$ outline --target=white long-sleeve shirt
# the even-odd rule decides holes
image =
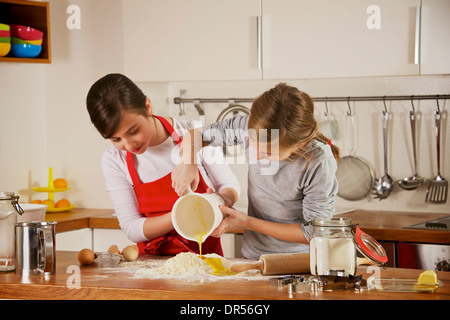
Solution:
[[[127,168],[126,152],[111,146],[102,155],[102,168],[107,189],[122,230],[130,240],[137,243],[149,240],[144,235],[143,226],[146,219],[139,212],[137,199],[133,189],[133,183]],[[159,145],[149,147],[143,154],[135,156],[134,163],[140,180],[144,183],[155,181],[170,173],[178,163],[179,157],[179,147],[170,137]],[[224,160],[221,148],[206,147],[202,149],[197,155],[198,168],[207,185],[217,192],[225,188],[233,188],[239,195],[240,187],[236,177]],[[173,126],[177,134],[181,137],[190,130],[194,128],[194,123],[178,119],[173,119]]]

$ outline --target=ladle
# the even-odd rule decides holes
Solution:
[[[399,185],[402,189],[409,190],[413,190],[423,185],[424,179],[418,175],[417,171],[416,150],[415,126],[415,119],[414,106],[412,100],[411,101],[413,110],[411,111],[410,112],[410,119],[411,129],[413,148],[414,171],[415,172],[414,176],[404,178],[403,180],[399,181]]]
[[[383,177],[374,181],[374,194],[376,198],[380,200],[384,199],[388,197],[392,191],[394,187],[393,180],[389,175],[387,171],[387,135],[389,115],[387,111],[383,111],[383,134],[384,156],[384,169],[385,173]]]

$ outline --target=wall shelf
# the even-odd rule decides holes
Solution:
[[[38,63],[51,63],[51,50],[50,29],[49,2],[43,2],[20,0],[0,0],[0,23],[9,24],[16,24],[28,26],[35,28],[43,32],[44,34],[41,54],[36,58],[20,58],[7,56],[5,57],[0,57],[0,62]]]

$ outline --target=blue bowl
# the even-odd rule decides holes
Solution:
[[[10,55],[15,57],[26,58],[34,58],[38,56],[41,52],[42,47],[41,45],[21,44],[12,44],[11,47]]]

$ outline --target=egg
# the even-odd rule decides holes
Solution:
[[[139,254],[139,249],[137,245],[130,245],[126,247],[125,247],[122,252],[124,258],[129,261],[133,261],[136,260]]]
[[[83,265],[91,265],[95,258],[95,256],[94,252],[90,249],[89,249],[85,248],[87,249],[82,249],[78,254],[78,261]]]
[[[112,245],[108,248],[107,252],[113,253],[120,254],[120,251],[117,245]]]

